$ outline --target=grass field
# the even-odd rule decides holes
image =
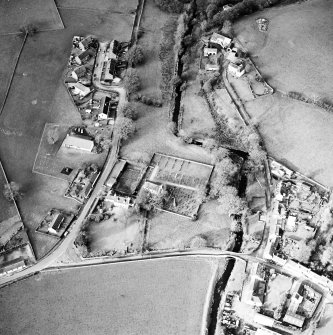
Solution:
[[[331,56],[333,52],[332,25],[333,2],[329,0],[312,0],[285,6],[280,6],[265,10],[259,13],[247,16],[235,23],[235,32],[238,38],[249,51],[253,60],[269,83],[276,89],[284,91],[297,91],[302,92],[309,96],[315,94],[332,100],[333,80],[333,73],[327,69],[333,68],[333,60]],[[258,16],[269,19],[268,32],[264,33],[259,32],[255,20]]]
[[[188,136],[195,138],[205,138],[213,135],[215,126],[215,123],[210,112],[209,107],[205,99],[197,94],[200,90],[200,86],[198,80],[194,80],[196,81],[191,82],[189,87],[182,93],[182,104],[184,108],[183,117],[181,128],[185,131]]]
[[[331,304],[327,304],[325,307],[323,316],[320,321],[318,325],[318,327],[315,331],[315,334],[318,335],[330,335],[332,331],[333,325],[333,317],[332,319],[333,311],[333,305]]]
[[[149,335],[162,334],[175,335],[200,334],[204,301],[212,272],[212,267],[208,261],[191,259],[187,260],[176,259],[172,260],[158,260],[124,264],[105,265],[47,273],[42,273],[4,288],[0,290],[0,310],[2,317],[2,332],[8,335],[23,333],[27,335],[42,334],[47,329],[48,333],[56,335],[71,334],[91,335],[114,334],[122,335],[129,334],[145,334]]]
[[[76,202],[62,197],[67,186],[67,182],[52,179],[32,173],[32,169],[45,123],[55,123],[73,125],[81,122],[80,116],[73,105],[65,88],[59,81],[66,66],[72,45],[72,35],[80,35],[93,34],[103,40],[117,39],[126,41],[130,39],[134,17],[127,12],[121,15],[105,11],[105,5],[112,7],[114,3],[103,1],[99,11],[95,1],[93,6],[98,12],[76,9],[59,9],[65,28],[60,30],[43,32],[28,37],[19,61],[5,107],[0,117],[0,155],[9,180],[14,180],[22,185],[22,190],[25,194],[18,204],[21,212],[24,224],[29,228],[29,236],[38,257],[42,256],[50,247],[45,236],[35,233],[34,230],[50,208],[55,207],[69,211],[76,207]],[[15,48],[10,52],[8,45],[18,48],[20,44],[17,36],[11,35],[12,40],[7,36],[0,36],[0,41],[5,45],[2,54],[1,77],[5,79],[10,78],[13,69],[12,60],[15,55]]]
[[[62,21],[55,4],[54,0],[12,0],[8,1],[0,1],[0,34],[13,33],[17,33],[23,27],[32,24],[40,31],[62,29],[64,28]]]
[[[258,123],[260,132],[263,136],[268,153],[280,161],[293,169],[297,170],[329,187],[333,186],[333,178],[331,172],[331,167],[333,163],[333,155],[332,150],[333,136],[332,132],[333,122],[333,115],[314,106],[301,102],[281,97],[278,93],[272,96],[261,98],[251,102],[246,103],[246,108],[255,123]]]
[[[0,86],[0,106],[1,106],[5,96],[9,83],[12,72],[16,63],[17,58],[23,42],[23,36],[1,36],[0,38],[3,46],[0,51],[0,56],[2,61],[0,63],[0,75],[2,83]]]
[[[171,249],[198,248],[196,240],[200,239],[203,243],[201,247],[216,247],[226,251],[228,244],[231,220],[228,216],[217,213],[216,209],[217,205],[217,201],[211,201],[203,204],[200,208],[198,216],[198,220],[194,221],[165,212],[158,212],[149,222],[148,245],[151,249]]]

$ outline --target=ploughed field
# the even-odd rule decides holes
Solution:
[[[163,334],[173,335],[200,334],[203,308],[207,290],[212,272],[212,268],[209,262],[205,260],[189,259],[185,260],[177,259],[168,259],[93,266],[54,272],[45,272],[8,286],[0,290],[1,332],[8,335],[13,334],[42,334],[46,332],[53,335],[74,334],[90,335],[109,334],[144,334],[148,335]]]

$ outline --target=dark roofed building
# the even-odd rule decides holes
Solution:
[[[79,47],[81,50],[85,50],[89,48],[94,42],[94,40],[92,36],[89,36],[85,38],[80,42],[79,43]]]
[[[58,232],[65,218],[63,214],[61,213],[57,213],[54,217],[50,224],[48,229],[49,233],[53,234],[58,235]]]

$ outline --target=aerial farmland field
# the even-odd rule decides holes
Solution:
[[[333,75],[331,69],[333,65],[332,13],[333,9],[333,2],[329,0],[312,0],[310,1],[297,2],[291,5],[279,6],[272,8],[244,17],[235,24],[235,33],[238,38],[250,52],[251,57],[273,88],[286,92],[291,91],[302,92],[309,96],[315,94],[328,99],[332,99],[333,81]],[[255,19],[258,18],[265,18],[269,20],[268,31],[264,33],[259,31]]]
[[[21,28],[32,25],[40,31],[49,30],[63,29],[64,26],[55,4],[54,0],[12,0],[8,1],[0,1],[0,34],[17,33],[19,32]]]
[[[130,40],[134,18],[133,10],[137,6],[131,1],[120,7],[125,11],[121,15],[106,11],[106,4],[110,10],[114,3],[102,1],[100,9],[95,1],[93,10],[81,9],[82,3],[72,3],[69,7],[69,2],[63,3],[66,8],[59,8],[59,12],[66,29],[39,32],[27,38],[16,69],[5,106],[0,117],[0,155],[4,167],[8,174],[8,179],[17,182],[22,185],[23,198],[17,203],[25,225],[29,228],[29,236],[34,249],[41,249],[43,253],[36,250],[37,257],[41,257],[48,249],[46,241],[34,232],[40,221],[46,214],[52,203],[59,209],[68,210],[75,210],[76,203],[63,197],[64,192],[67,186],[66,182],[37,175],[32,173],[32,169],[45,123],[55,123],[73,125],[80,121],[80,116],[71,102],[64,86],[61,82],[62,74],[68,61],[74,35],[82,35],[93,34],[103,40],[109,40],[114,38],[124,41]],[[21,45],[20,37],[14,35],[0,37],[0,41],[5,45],[2,59],[1,76],[7,82],[12,74],[14,65],[13,60]],[[1,107],[6,86],[1,88]]]
[[[213,273],[212,266],[209,261],[193,259],[188,260],[174,259],[141,262],[94,266],[54,272],[45,272],[1,289],[0,296],[1,329],[6,335],[22,333],[26,335],[41,334],[47,329],[48,333],[55,335],[72,334],[92,335],[109,334],[144,334],[148,335],[165,334],[171,335],[200,334],[203,308],[210,279]]]

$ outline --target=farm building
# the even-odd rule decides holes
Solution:
[[[118,178],[121,173],[124,169],[127,162],[124,160],[118,160],[113,167],[105,183],[106,186],[109,187],[113,187],[117,181]]]
[[[94,142],[90,139],[85,136],[79,135],[67,135],[67,136],[64,141],[63,144],[65,147],[70,148],[86,151],[91,152],[94,146]]]
[[[23,258],[21,257],[20,257],[13,260],[3,263],[0,270],[0,276],[1,276],[13,273],[13,272],[21,270],[25,267],[25,262]]]
[[[229,47],[232,41],[233,40],[225,36],[215,33],[213,33],[210,39],[210,42],[216,44],[220,45],[222,48],[226,48]]]
[[[164,190],[165,189],[165,185],[163,184],[157,183],[150,181],[146,181],[143,186],[143,190],[144,189],[148,191],[153,194],[157,195],[161,194]]]
[[[83,85],[84,84],[78,83],[68,83],[68,87],[73,90],[73,94],[75,95],[79,95],[82,98],[86,96],[90,93],[90,88]]]
[[[209,48],[205,47],[204,50],[204,56],[206,57],[212,55],[216,55],[217,53],[217,49],[215,48]]]
[[[121,207],[127,209],[132,206],[133,206],[132,200],[131,198],[127,196],[122,196],[114,194],[116,193],[111,193],[111,191],[105,198],[105,202],[110,203],[117,207]]]
[[[228,66],[228,70],[231,75],[238,78],[245,74],[245,67],[243,63],[237,64],[230,63]]]
[[[93,44],[94,40],[91,36],[89,36],[83,39],[83,40],[79,42],[79,48],[83,51],[87,50],[92,44]]]
[[[65,218],[62,213],[57,213],[54,217],[50,224],[48,229],[49,233],[56,235],[58,235],[58,232]]]

